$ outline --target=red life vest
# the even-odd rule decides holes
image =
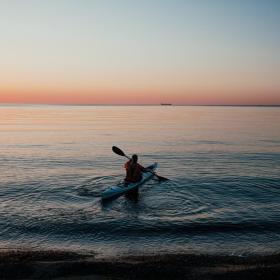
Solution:
[[[134,183],[140,181],[142,178],[142,171],[144,171],[144,167],[137,163],[135,164],[134,165],[130,159],[125,165],[126,172],[126,176],[125,181],[129,183]]]

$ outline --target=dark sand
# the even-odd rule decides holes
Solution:
[[[63,280],[67,279],[74,280],[79,279],[83,280],[96,279],[100,280],[107,279],[204,279],[272,279],[280,279],[280,254],[267,256],[251,256],[247,257],[227,256],[194,255],[190,254],[166,255],[134,256],[129,256],[117,258],[98,258],[93,254],[86,254],[82,255],[77,253],[57,251],[7,251],[0,253],[0,279],[50,279]]]

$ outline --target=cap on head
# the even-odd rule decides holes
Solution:
[[[133,162],[137,163],[138,159],[138,156],[135,154],[133,154],[132,157]]]

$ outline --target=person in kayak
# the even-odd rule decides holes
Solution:
[[[135,183],[141,180],[142,178],[142,172],[146,171],[145,170],[145,168],[139,164],[138,163],[138,157],[135,153],[130,160],[125,164],[126,174],[125,182],[128,183]]]

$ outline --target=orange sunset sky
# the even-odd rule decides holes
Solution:
[[[210,1],[200,0],[194,1],[168,0],[134,1],[123,0],[93,1],[18,1],[0,1],[0,37],[1,41],[0,56],[0,103],[90,104],[149,104],[170,103],[182,105],[280,105],[280,38],[279,34],[280,20],[280,1],[241,0],[231,1],[214,0]]]

